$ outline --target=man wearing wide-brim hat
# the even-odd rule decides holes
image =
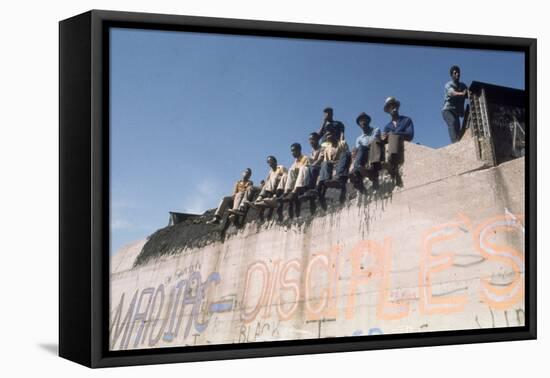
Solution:
[[[401,103],[394,97],[388,97],[385,101],[383,110],[391,116],[391,121],[383,128],[381,138],[388,143],[388,153],[387,160],[390,165],[390,173],[396,180],[396,185],[401,186],[401,179],[398,174],[398,165],[403,158],[403,141],[411,141],[414,137],[414,126],[411,118],[399,114],[399,110]]]
[[[354,157],[353,166],[350,175],[350,179],[357,190],[363,193],[366,191],[363,182],[363,176],[367,174],[373,183],[374,189],[376,189],[378,185],[378,171],[375,172],[367,170],[365,166],[368,162],[370,164],[373,151],[378,151],[380,156],[381,149],[375,147],[376,143],[380,144],[381,136],[380,129],[371,127],[371,117],[364,112],[361,112],[356,119],[357,125],[361,128],[362,134],[358,137],[357,137],[354,149]]]

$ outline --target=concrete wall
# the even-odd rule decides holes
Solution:
[[[131,267],[145,241],[135,243],[115,255],[111,262],[111,348],[115,350],[140,348],[364,335],[516,326],[524,324],[524,159],[520,158],[492,168],[485,168],[476,158],[473,141],[470,137],[457,144],[436,150],[413,144],[406,144],[406,161],[403,167],[404,188],[353,198],[342,208],[318,215],[306,222],[283,225],[274,222],[250,223],[221,242],[214,242],[202,248],[185,249],[174,255],[160,257],[136,268]]]

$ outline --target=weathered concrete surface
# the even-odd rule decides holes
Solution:
[[[124,349],[296,339],[516,326],[524,324],[524,159],[520,158],[492,168],[485,168],[476,158],[472,138],[465,138],[463,142],[438,150],[407,143],[403,177],[405,186],[392,192],[354,198],[343,207],[301,222],[280,225],[274,221],[261,224],[253,222],[221,241],[210,242],[199,248],[186,248],[174,254],[160,256],[134,268],[133,262],[146,241],[138,242],[115,255],[111,263],[111,349]]]

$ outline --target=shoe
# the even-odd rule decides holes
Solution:
[[[268,201],[268,199],[264,199],[260,200],[257,200],[249,205],[252,205],[250,206],[258,210],[265,209],[266,207],[270,207],[266,204],[266,201]]]
[[[372,186],[373,190],[377,191],[380,187],[379,181],[378,177],[372,181]]]
[[[270,198],[262,201],[262,206],[270,208],[274,208],[278,206],[278,199],[276,198]]]
[[[261,208],[262,208],[263,200],[265,199],[261,196],[259,196],[253,201],[251,201],[245,200],[245,204],[256,209]]]
[[[340,204],[343,204],[345,202],[346,198],[346,194],[347,194],[346,190],[341,190],[340,194],[339,199]]]
[[[220,217],[218,216],[214,216],[214,218],[206,222],[206,224],[214,224],[212,225],[220,224]]]
[[[355,184],[353,185],[356,190],[362,194],[364,194],[366,193],[366,189],[362,181],[358,181],[360,182],[353,183]]]
[[[244,212],[239,209],[229,209],[228,212],[233,215],[237,215],[241,216],[244,215]]]
[[[395,177],[395,182],[396,186],[401,187],[403,187],[403,182],[401,177],[398,173]]]
[[[253,207],[253,202],[248,200],[243,200],[239,208],[240,211],[245,211],[246,207]]]

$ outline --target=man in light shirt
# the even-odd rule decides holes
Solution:
[[[300,205],[299,196],[305,192],[307,188],[307,183],[310,160],[307,156],[302,154],[302,146],[298,143],[293,143],[290,148],[294,161],[286,174],[284,174],[279,183],[279,189],[284,191],[283,201],[289,202],[289,215],[292,219],[295,213],[297,217],[300,215]]]
[[[241,215],[244,214],[245,208],[245,201],[250,200],[251,192],[252,194],[253,183],[250,179],[252,173],[250,168],[246,168],[242,174],[242,179],[237,181],[234,186],[233,192],[231,196],[223,197],[214,215],[213,219],[207,222],[209,224],[219,224],[221,219],[225,213],[230,207],[233,213]]]
[[[277,159],[273,156],[267,156],[267,163],[269,167],[269,171],[267,177],[263,186],[256,200],[252,205],[254,206],[265,207],[269,204],[269,207],[273,207],[273,200],[275,200],[277,196],[282,194],[282,192],[278,191],[280,181],[283,176],[286,172],[286,167],[277,164]]]

